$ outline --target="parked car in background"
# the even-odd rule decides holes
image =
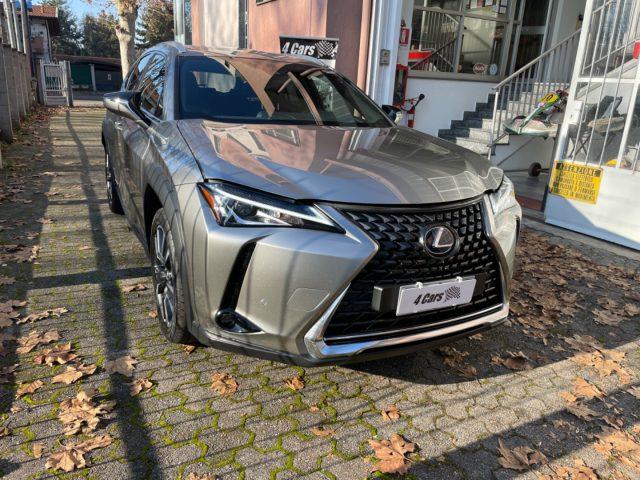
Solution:
[[[166,43],[147,50],[133,66],[120,91],[105,95],[106,115],[101,136],[105,150],[106,187],[111,211],[124,214],[151,257],[160,328],[170,342],[188,342],[194,338],[203,343],[302,364],[334,363],[393,355],[471,335],[499,324],[507,317],[510,285],[521,214],[510,180],[484,158],[453,144],[395,124],[393,107],[379,107],[348,79],[312,59],[245,50],[216,51]]]

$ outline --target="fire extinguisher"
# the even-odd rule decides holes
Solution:
[[[400,107],[403,111],[407,112],[407,126],[410,128],[414,128],[415,114],[415,110],[418,104],[425,98],[425,94],[421,94],[417,97],[411,98],[405,100],[402,107]]]

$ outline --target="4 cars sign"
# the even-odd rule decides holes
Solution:
[[[280,36],[280,51],[284,54],[288,54],[310,56],[321,60],[332,68],[335,67],[335,60],[337,55],[339,39],[335,38],[301,37]]]

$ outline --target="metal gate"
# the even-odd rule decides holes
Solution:
[[[69,96],[70,94],[68,72],[65,62],[48,62],[40,61],[40,80],[43,103],[48,106],[53,105],[70,105],[71,103]]]

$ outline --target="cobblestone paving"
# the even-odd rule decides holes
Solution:
[[[101,421],[96,432],[114,437],[112,445],[86,454],[87,467],[63,476],[97,479],[145,478],[172,479],[208,473],[224,478],[265,479],[359,479],[375,476],[368,440],[399,433],[419,446],[406,478],[437,479],[535,478],[580,459],[602,478],[640,478],[640,472],[614,452],[605,454],[593,446],[608,421],[639,439],[640,316],[633,306],[640,304],[640,263],[531,230],[526,231],[520,249],[521,266],[514,294],[514,318],[506,324],[477,338],[455,342],[455,351],[426,351],[409,356],[348,366],[305,369],[201,347],[190,353],[165,341],[149,312],[154,308],[150,290],[125,293],[122,287],[138,283],[151,284],[145,254],[123,218],[110,213],[106,204],[100,136],[101,109],[61,110],[4,153],[9,167],[2,175],[0,213],[0,244],[38,245],[38,256],[33,262],[15,262],[3,256],[0,277],[16,278],[13,284],[0,285],[0,300],[25,300],[22,315],[65,306],[69,313],[0,329],[3,341],[0,368],[18,364],[15,373],[7,373],[0,384],[0,424],[12,432],[0,439],[0,474],[7,479],[44,478],[61,474],[45,468],[46,459],[68,441],[57,418],[61,401],[92,385],[103,399],[117,401],[116,408]],[[97,371],[71,385],[50,382],[65,366],[36,365],[32,358],[45,347],[20,355],[13,339],[34,330],[58,330],[62,342],[70,341],[85,363],[97,363]],[[574,334],[593,336],[603,347],[627,354],[619,366],[630,375],[624,382],[618,374],[601,376],[594,367],[574,361],[579,351],[566,340]],[[583,420],[570,413],[562,392],[571,391],[575,378],[582,377],[603,391],[601,398],[585,399],[583,403],[608,420]],[[549,463],[522,472],[501,467],[498,439],[508,447],[527,446],[544,453]],[[138,396],[129,395],[129,378],[105,370],[105,362],[125,355],[138,359],[133,378],[150,378],[154,387]],[[240,385],[235,395],[221,396],[210,389],[212,373],[232,373]],[[532,368],[514,371],[492,358],[522,351]],[[39,379],[45,384],[34,393],[16,398],[17,385]],[[379,412],[392,404],[399,409],[400,419],[386,422]],[[293,392],[282,381],[299,374],[307,385]],[[592,310],[605,308],[612,321],[598,324]],[[319,425],[336,430],[332,436],[318,437],[310,431]],[[41,442],[45,449],[40,459],[33,455],[33,446]],[[595,340],[580,349],[595,351]],[[464,367],[476,367],[475,376]],[[619,309],[631,303],[624,315]]]

